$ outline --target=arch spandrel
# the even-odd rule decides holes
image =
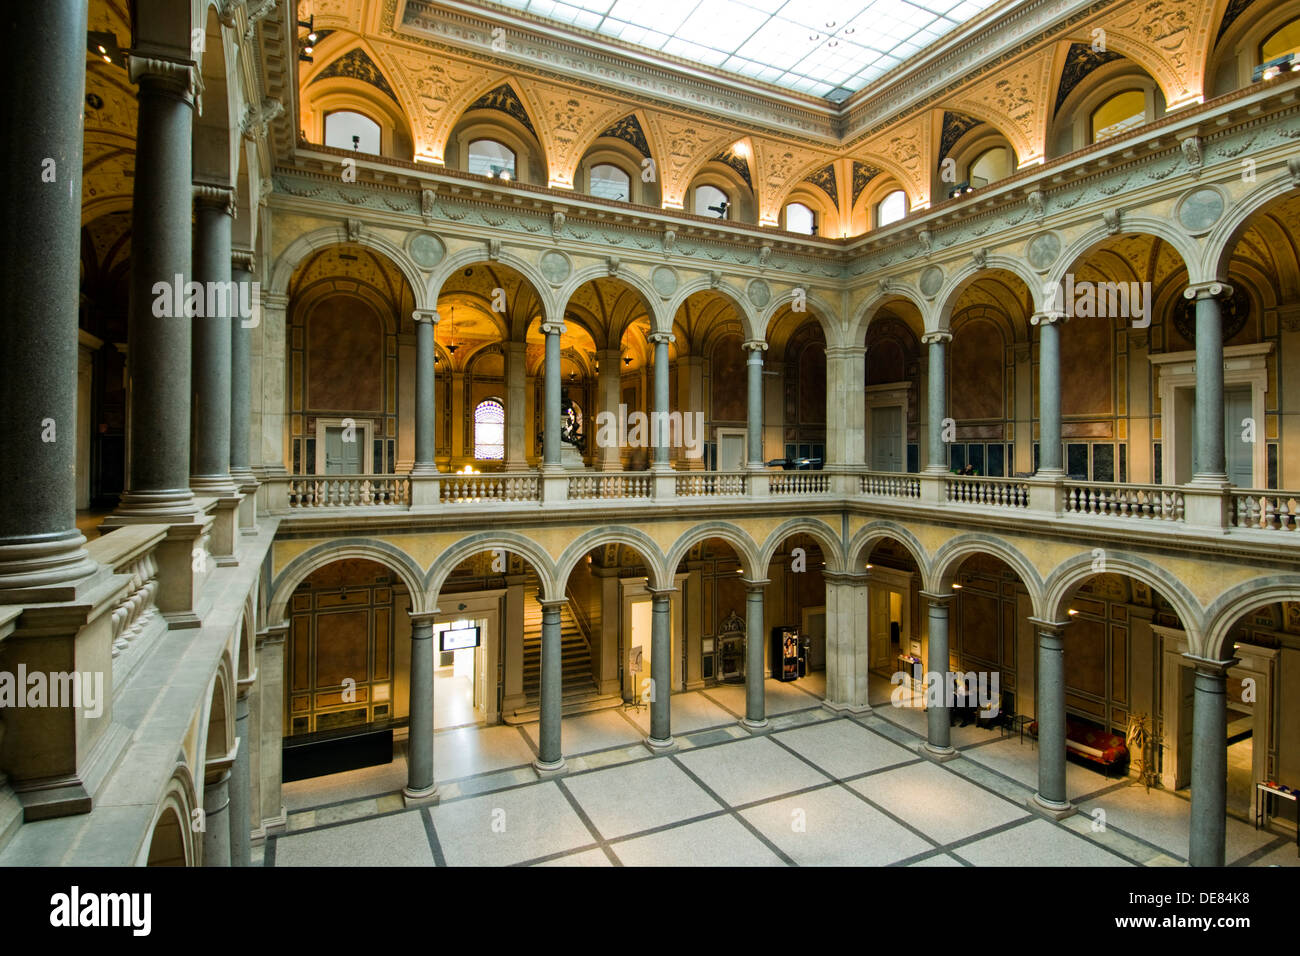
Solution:
[[[355,558],[373,561],[392,570],[410,593],[412,613],[425,610],[422,602],[424,573],[416,559],[400,546],[378,538],[343,538],[318,541],[289,540],[276,542],[273,553],[272,574],[267,620],[273,626],[286,620],[286,611],[292,593],[312,572],[340,560]]]
[[[845,567],[843,544],[837,532],[829,525],[819,519],[808,517],[787,520],[766,536],[760,552],[761,566],[767,567],[776,553],[790,537],[797,535],[806,535],[816,541],[822,552],[826,565],[826,571],[830,573],[840,573]]]

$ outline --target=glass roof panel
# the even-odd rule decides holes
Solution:
[[[503,5],[650,49],[791,89],[823,97],[837,86],[857,91],[1000,0],[815,0],[539,0],[499,0]]]

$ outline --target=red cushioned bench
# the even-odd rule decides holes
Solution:
[[[1121,766],[1127,761],[1129,754],[1124,737],[1067,716],[1066,721],[1066,745],[1067,751],[1102,766],[1108,771],[1113,767]],[[1028,726],[1028,730],[1033,737],[1038,738],[1038,724],[1036,720]]]

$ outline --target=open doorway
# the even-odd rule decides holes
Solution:
[[[438,729],[483,723],[486,719],[484,669],[480,664],[489,623],[483,619],[458,619],[434,624],[435,658],[434,725]]]

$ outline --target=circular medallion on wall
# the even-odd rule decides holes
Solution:
[[[679,280],[676,272],[672,267],[660,265],[653,270],[651,279],[654,289],[665,299],[670,298],[677,289]]]
[[[445,254],[445,246],[437,236],[427,232],[416,232],[407,240],[407,250],[412,259],[420,268],[428,270],[433,268],[441,261]]]
[[[937,266],[929,266],[921,274],[919,280],[919,288],[923,295],[932,299],[941,289],[944,279],[944,271]]]
[[[1176,209],[1176,218],[1180,225],[1194,235],[1206,232],[1220,219],[1225,208],[1224,196],[1216,189],[1209,187],[1202,187],[1183,196]]]
[[[1220,305],[1222,328],[1222,341],[1226,344],[1238,335],[1246,325],[1250,316],[1251,304],[1249,296],[1240,286],[1236,286],[1231,297],[1220,299]],[[1196,336],[1196,301],[1180,298],[1174,308],[1173,322],[1176,329],[1187,343],[1194,345]]]
[[[1036,235],[1029,240],[1026,249],[1026,258],[1032,268],[1040,272],[1045,272],[1057,259],[1061,250],[1061,240],[1055,232],[1044,232]]]
[[[553,285],[558,286],[568,278],[572,270],[572,265],[566,254],[552,250],[545,253],[540,259],[540,270],[543,276]]]
[[[761,309],[766,307],[771,302],[771,290],[767,283],[761,279],[752,279],[748,285],[747,292],[749,299],[754,306]]]

